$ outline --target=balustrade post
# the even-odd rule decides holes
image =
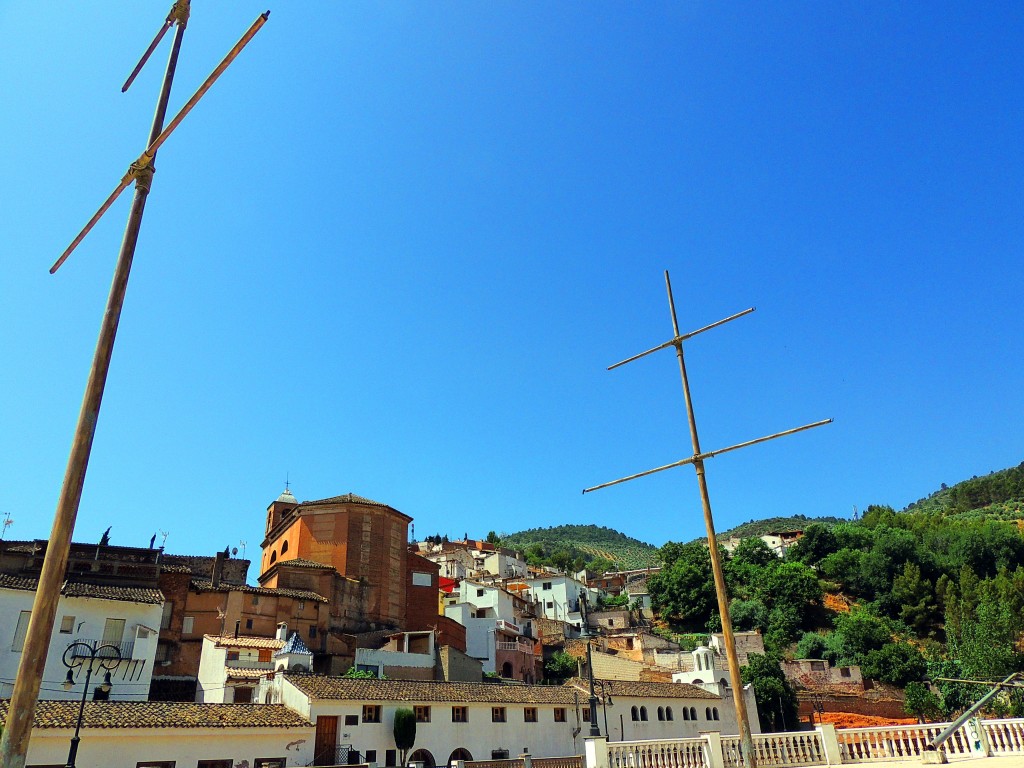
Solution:
[[[979,717],[974,717],[969,720],[967,724],[967,730],[969,737],[969,747],[972,755],[982,757],[989,757],[991,753],[990,744]]]
[[[597,736],[591,737],[589,736],[584,738],[584,754],[585,768],[609,768],[608,747],[607,737],[603,736]]]
[[[725,768],[725,759],[723,749],[721,733],[718,731],[711,731],[709,732],[702,732],[698,735],[705,741],[704,749],[708,768]]]
[[[842,762],[841,752],[837,736],[835,725],[831,723],[820,723],[815,729],[819,736],[824,753],[827,765],[840,765]]]

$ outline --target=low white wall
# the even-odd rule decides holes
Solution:
[[[78,768],[110,768],[135,765],[145,761],[174,760],[179,767],[192,768],[199,760],[230,759],[236,765],[245,761],[251,766],[256,758],[286,757],[288,766],[305,766],[313,760],[314,730],[311,726],[301,728],[125,729],[83,729],[76,764]],[[27,761],[29,765],[65,765],[73,733],[72,729],[36,729],[32,732]]]

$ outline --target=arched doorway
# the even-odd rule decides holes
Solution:
[[[501,673],[501,677],[508,679],[511,679],[513,675],[513,667],[510,662],[506,661],[502,666]]]
[[[423,763],[424,768],[436,768],[436,764],[432,755],[428,750],[422,749],[418,749],[409,756],[408,761],[410,763],[419,762]]]
[[[472,761],[473,759],[471,753],[466,749],[461,747],[454,750],[451,754],[448,760],[449,767],[454,762],[458,760],[467,761]]]

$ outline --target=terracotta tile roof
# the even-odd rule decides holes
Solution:
[[[69,580],[62,585],[61,594],[66,597],[91,598],[159,605],[165,601],[163,593],[158,589],[150,588],[92,584]],[[35,591],[38,583],[38,578],[5,574],[0,574],[0,588]]]
[[[223,583],[215,588],[209,579],[192,579],[190,587],[199,592],[207,592],[214,591],[218,592],[239,591],[246,593],[270,596],[282,596],[296,599],[327,603],[328,599],[314,592],[304,590],[273,588],[267,588]]]
[[[308,674],[287,673],[286,678],[312,699],[329,700],[432,702],[482,702],[498,704],[543,704],[572,705],[574,701],[574,690],[564,686],[540,685],[508,685],[504,684],[360,679],[351,679]]]
[[[257,680],[266,675],[270,674],[273,670],[265,669],[252,669],[233,667],[225,667],[225,673],[226,679]]]
[[[222,635],[220,636],[207,634],[203,636],[213,641],[217,647],[244,648],[259,648],[276,650],[281,648],[285,645],[285,641],[274,638],[251,636],[240,636],[236,637],[228,635]]]
[[[352,493],[316,500],[309,500],[301,502],[299,506],[305,506],[344,503],[358,503],[368,505],[383,507],[391,507],[389,505],[356,495]]]
[[[171,702],[101,701],[88,701],[84,706],[83,727],[90,728],[312,728],[312,723],[282,705],[254,704],[206,704]],[[34,728],[74,728],[79,706],[77,701],[40,700],[35,708]],[[0,700],[0,717],[6,720],[10,700]]]
[[[165,599],[163,594],[159,589],[108,585],[97,585],[75,582],[68,580],[62,587],[61,594],[67,597],[84,597],[159,605],[164,603]]]
[[[23,576],[19,576],[7,574],[0,574],[0,588],[33,591],[37,588],[38,579]]]
[[[607,692],[614,697],[636,697],[648,699],[652,698],[719,699],[719,696],[693,684],[668,682],[664,683],[613,680],[605,682]],[[565,686],[584,690],[589,696],[589,682],[580,678],[574,678],[566,681]]]
[[[334,570],[333,566],[328,565],[301,558],[292,558],[294,559],[280,560],[276,563],[279,566],[289,566],[316,569]]]

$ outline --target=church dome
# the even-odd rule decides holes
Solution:
[[[297,500],[288,487],[286,488],[277,499],[276,501],[285,503],[294,504],[298,504]]]

